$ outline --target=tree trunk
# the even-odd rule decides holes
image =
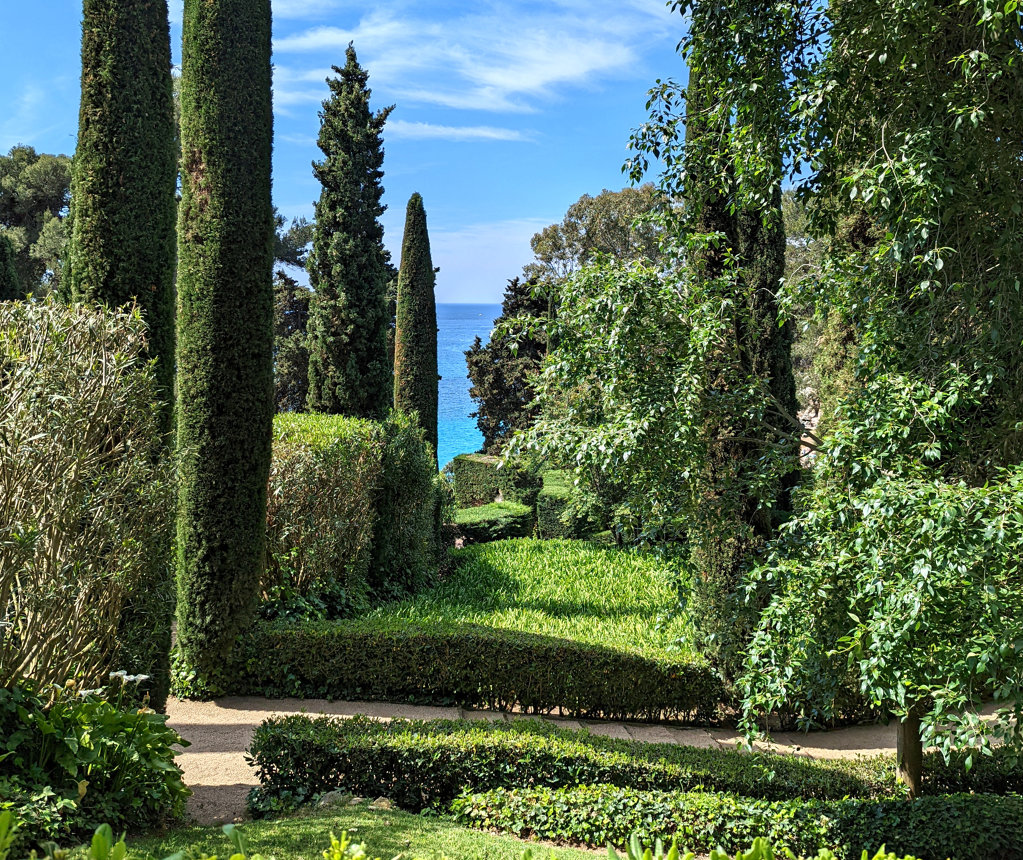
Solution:
[[[920,796],[922,787],[922,759],[923,751],[920,733],[920,716],[911,710],[907,716],[899,721],[897,729],[897,754],[898,776],[901,782],[908,786],[910,799]]]

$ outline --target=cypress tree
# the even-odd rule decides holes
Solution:
[[[228,652],[237,633],[247,624],[255,604],[264,555],[266,489],[270,463],[273,413],[272,312],[273,215],[271,197],[272,110],[271,105],[271,0],[185,0],[181,100],[182,188],[179,223],[178,332],[178,438],[181,454],[178,535],[178,637],[185,659],[203,675],[214,671]]]
[[[173,395],[175,237],[177,160],[167,0],[85,0],[83,6],[81,95],[78,138],[71,183],[72,230],[69,251],[70,293],[73,300],[102,302],[113,307],[137,300],[149,327],[149,353],[157,359],[156,372],[160,395],[169,403]],[[165,422],[169,430],[171,411],[168,407]]]
[[[327,80],[331,95],[323,104],[318,145],[325,158],[313,164],[314,173],[323,187],[316,208],[314,243],[307,265],[314,294],[310,304],[309,341],[308,407],[310,411],[379,419],[387,413],[392,399],[392,369],[388,353],[389,319],[386,296],[389,273],[389,256],[383,245],[383,229],[378,219],[387,208],[382,204],[382,128],[394,106],[372,113],[369,107],[368,75],[359,64],[353,45],[348,45],[345,68],[333,67],[336,76]]]
[[[394,407],[407,412],[417,411],[420,425],[436,456],[438,441],[438,388],[437,321],[435,295],[435,278],[425,212],[421,195],[414,193],[408,203],[397,289],[394,362]]]
[[[6,235],[0,232],[0,301],[11,300],[16,300],[24,297],[21,291],[21,287],[15,264],[15,253],[14,246]]]

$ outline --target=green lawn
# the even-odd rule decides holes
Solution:
[[[652,658],[682,659],[695,654],[677,643],[686,637],[686,627],[678,617],[670,615],[677,604],[677,589],[673,575],[656,556],[624,551],[581,541],[519,539],[476,545],[453,552],[456,571],[440,585],[412,599],[378,609],[369,618],[387,618],[444,624],[469,622],[499,628],[570,639]]]
[[[346,830],[356,842],[365,842],[369,858],[392,859],[400,854],[404,858],[430,860],[442,854],[454,860],[519,860],[524,849],[530,847],[536,860],[550,860],[553,853],[547,848],[510,837],[466,829],[444,817],[425,817],[396,810],[372,810],[365,804],[355,807],[339,807],[276,820],[248,822],[240,826],[247,840],[250,854],[261,854],[269,860],[321,860],[331,832],[339,836]],[[224,858],[230,855],[230,843],[218,827],[187,827],[175,829],[162,836],[129,840],[130,858],[160,860],[174,853],[191,848],[196,854],[201,851]],[[556,851],[557,860],[594,860],[593,852],[559,847]]]

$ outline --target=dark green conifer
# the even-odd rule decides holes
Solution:
[[[310,303],[309,342],[308,407],[310,411],[379,419],[386,414],[392,402],[392,369],[388,352],[389,319],[386,296],[389,273],[389,256],[383,245],[383,229],[378,219],[387,208],[382,204],[382,129],[393,107],[371,113],[369,103],[368,75],[359,64],[353,45],[348,45],[345,68],[333,67],[336,76],[327,80],[331,95],[323,104],[318,144],[325,158],[312,166],[323,190],[316,206],[314,242],[307,266],[314,295]]]
[[[16,300],[24,297],[21,291],[21,287],[15,264],[15,250],[13,245],[6,235],[0,232],[0,301],[11,300]]]
[[[272,109],[271,104],[271,0],[185,0],[181,100],[182,194],[179,223],[178,438],[181,454],[178,535],[178,639],[186,661],[205,675],[220,667],[238,632],[248,623],[256,601],[264,551],[266,491],[271,452],[273,404],[272,272],[274,229],[271,190]]]
[[[137,300],[149,327],[150,354],[157,359],[157,380],[161,394],[170,403],[173,393],[175,239],[177,160],[167,0],[85,0],[83,6],[81,95],[78,140],[72,171],[72,229],[69,250],[70,294],[74,300],[98,301],[114,307]],[[166,410],[168,430],[171,409]]]
[[[438,440],[438,388],[437,321],[435,295],[435,277],[425,213],[421,196],[415,192],[408,202],[397,289],[394,361],[394,407],[407,412],[417,412],[427,440],[436,455]]]

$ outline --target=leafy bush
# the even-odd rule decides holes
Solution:
[[[644,791],[608,785],[584,785],[560,788],[497,789],[481,794],[465,794],[451,806],[457,820],[472,826],[508,831],[519,835],[585,845],[624,844],[633,833],[646,842],[673,838],[690,848],[705,851],[717,846],[734,852],[759,836],[799,854],[815,854],[821,846],[830,846],[840,858],[851,860],[868,847],[884,844],[896,853],[914,854],[926,860],[972,860],[983,857],[1017,860],[1022,857],[1023,799],[1017,796],[953,795],[905,800],[762,800],[709,792]]]
[[[256,730],[250,750],[262,784],[252,800],[255,809],[273,809],[280,800],[308,799],[335,788],[367,797],[385,794],[400,805],[413,810],[446,805],[463,791],[602,783],[638,789],[692,790],[706,788],[768,799],[900,796],[891,757],[851,762],[820,762],[802,758],[622,741],[557,728],[546,722],[529,720],[493,724],[476,721],[393,721],[382,723],[363,718],[341,720],[297,715],[267,720]]]
[[[40,686],[79,677],[94,685],[114,667],[149,675],[153,705],[162,708],[168,685],[168,656],[173,597],[170,551],[173,532],[172,460],[161,435],[153,371],[146,359],[145,325],[137,312],[111,312],[48,302],[0,302],[0,603],[5,621],[0,627],[0,686],[7,687],[27,676]]]
[[[440,501],[435,454],[425,440],[424,431],[406,415],[395,410],[383,423],[385,443],[382,460],[382,473],[376,499],[377,516],[369,575],[370,590],[376,599],[394,599],[417,593],[436,577],[440,541],[438,517]]]
[[[506,501],[493,503],[477,507],[459,509],[455,512],[454,521],[457,531],[463,538],[466,544],[481,543],[513,538],[530,536],[533,531],[534,522],[532,509],[522,504]]]
[[[60,839],[92,831],[99,823],[108,822],[118,828],[150,826],[181,815],[189,791],[182,782],[180,769],[173,763],[174,745],[187,745],[166,723],[167,718],[148,709],[128,706],[125,685],[133,680],[114,675],[112,686],[102,690],[81,690],[71,681],[66,688],[52,688],[47,698],[24,687],[0,688],[0,810],[11,809],[21,824],[22,840]]]
[[[544,539],[561,538],[576,538],[581,536],[587,524],[574,512],[573,498],[576,494],[570,473],[554,469],[544,474],[543,487],[537,498],[537,524],[539,536]]]
[[[468,508],[491,504],[500,496],[503,501],[524,504],[531,508],[534,504],[542,482],[536,471],[524,464],[514,462],[502,464],[501,458],[479,454],[464,454],[455,457],[451,464],[453,474],[455,499],[458,508]]]
[[[238,644],[238,664],[225,674],[225,694],[315,697],[434,703],[546,713],[558,709],[575,716],[616,719],[683,719],[702,723],[713,719],[724,692],[706,664],[653,659],[564,639],[464,624],[408,624],[392,618],[382,617],[343,622],[268,622],[256,625]]]
[[[304,608],[319,598],[324,615],[337,618],[366,607],[368,600],[368,577],[376,516],[375,495],[381,479],[383,442],[380,426],[370,421],[331,415],[279,414],[274,418],[274,449],[268,489],[267,528],[267,565],[263,583],[264,594],[279,604],[301,600]]]

